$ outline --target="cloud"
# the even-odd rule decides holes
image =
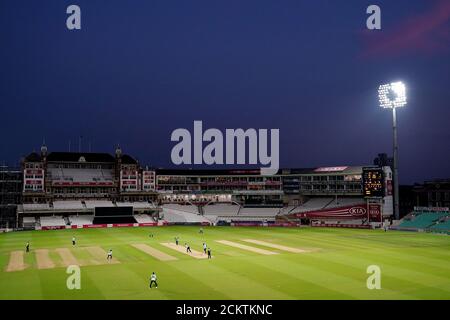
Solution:
[[[445,52],[450,52],[450,1],[446,0],[438,0],[433,2],[429,10],[422,13],[411,16],[399,22],[392,28],[385,27],[383,24],[383,8],[382,11],[382,29],[374,31],[365,29],[363,33],[362,31],[364,46],[361,57],[365,58],[403,56],[412,53],[418,53],[428,55],[433,55]]]

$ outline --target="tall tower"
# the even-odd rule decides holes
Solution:
[[[122,158],[122,150],[119,144],[117,144],[115,151],[115,177],[117,194],[120,194],[121,179],[122,161],[121,156]]]

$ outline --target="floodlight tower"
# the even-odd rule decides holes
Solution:
[[[393,168],[394,194],[394,215],[396,220],[400,219],[399,218],[399,198],[398,175],[398,150],[397,129],[396,108],[403,107],[407,104],[406,93],[406,89],[405,85],[401,82],[393,82],[395,83],[385,84],[380,86],[378,91],[379,95],[379,99],[380,107],[390,109],[392,109],[393,119],[393,155],[394,159]]]

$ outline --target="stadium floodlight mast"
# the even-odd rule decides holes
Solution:
[[[393,155],[394,159],[393,166],[394,195],[394,215],[396,220],[400,219],[399,218],[399,198],[398,175],[398,148],[397,131],[396,108],[404,107],[407,103],[406,94],[406,88],[403,82],[393,82],[395,83],[385,84],[381,85],[378,90],[380,107],[390,109],[392,109],[393,119]]]

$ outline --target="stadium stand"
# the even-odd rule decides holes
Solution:
[[[365,200],[362,198],[337,198],[339,199],[334,199],[323,209],[335,208],[345,206],[355,205],[365,203]]]
[[[49,204],[45,203],[32,203],[28,204],[24,203],[23,206],[23,210],[26,211],[35,211],[48,210],[50,209]]]
[[[274,217],[279,214],[280,210],[280,208],[269,208],[265,207],[259,208],[245,208],[245,207],[240,210],[238,215],[241,216],[271,217]]]
[[[43,216],[41,217],[40,218],[40,223],[41,227],[54,227],[65,226],[66,224],[66,222],[62,216]]]
[[[179,204],[165,204],[163,207],[163,208],[170,209],[174,210],[188,213],[197,214],[199,213],[198,207],[194,205],[190,204],[183,204],[185,205]]]
[[[93,219],[94,219],[93,215],[73,215],[69,216],[70,225],[92,225],[93,223]]]
[[[53,209],[58,210],[84,210],[85,208],[82,203],[81,201],[54,201],[53,204]]]
[[[134,216],[135,220],[139,223],[152,223],[156,222],[150,215],[146,214],[135,214]]]
[[[83,202],[85,202],[86,208],[90,209],[94,209],[96,207],[115,207],[115,205],[112,201],[102,200],[87,200]]]
[[[81,183],[104,182],[113,182],[113,174],[111,171],[99,169],[85,169],[81,170],[79,169],[57,168],[49,168],[48,171],[51,177],[54,182],[77,182]]]
[[[444,218],[437,222],[429,228],[431,230],[429,231],[438,232],[445,232],[450,233],[450,216],[448,216]]]
[[[290,212],[305,212],[319,210],[323,209],[334,201],[334,198],[311,198],[306,202],[301,205],[298,206]]]
[[[162,210],[162,215],[164,220],[170,223],[210,223],[210,221],[197,213],[193,212],[195,207],[195,210],[199,210],[196,206],[189,205],[167,204],[168,205],[163,205]],[[184,209],[180,210],[179,208]]]
[[[434,224],[440,219],[448,215],[448,212],[414,212],[414,213],[407,215],[398,226],[397,228],[402,229],[413,229],[411,230],[425,229],[432,226]]]
[[[288,206],[286,206],[282,208],[281,209],[279,214],[282,215],[286,215],[290,213],[291,213],[291,211],[295,209],[298,206],[290,205]]]
[[[36,225],[36,218],[34,217],[23,217],[23,228],[28,230],[31,229],[35,229]]]
[[[238,215],[241,207],[238,205],[231,203],[215,203],[213,204],[209,204],[203,207],[203,211],[205,215],[210,216],[217,216],[224,215],[229,216]]]
[[[156,207],[153,203],[147,202],[116,202],[116,205],[119,207],[123,207],[132,206],[134,210],[145,209],[155,209]]]

